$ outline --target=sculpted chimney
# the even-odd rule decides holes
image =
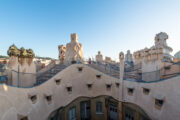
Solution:
[[[76,33],[72,33],[74,34],[71,34],[71,42],[72,42],[75,43],[73,42],[78,43],[78,35]]]

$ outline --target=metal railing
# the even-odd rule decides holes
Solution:
[[[148,72],[142,72],[142,64],[140,63],[129,67],[125,67],[124,70],[124,77],[123,75],[124,80],[127,80],[139,82],[145,82],[147,83],[152,82],[156,82],[168,79],[180,75],[180,62],[176,62],[178,63],[169,63],[172,65],[165,66],[159,70]],[[87,65],[99,71],[111,76],[119,79],[119,75],[120,73],[119,69],[114,69],[113,69],[112,65],[107,63],[103,63],[92,61],[91,64]],[[118,63],[117,65],[115,65],[119,68]],[[88,63],[87,61],[86,63]]]
[[[154,71],[150,72],[146,72],[138,71],[139,70],[135,71],[127,71],[129,72],[125,71],[124,74],[124,79],[126,80],[133,79],[137,81],[138,82],[145,82],[147,83],[152,82],[156,82],[168,79],[180,75],[180,64],[179,62],[177,63],[172,63],[171,65],[165,66],[159,70]]]
[[[52,68],[46,71],[38,73],[34,73],[20,72],[16,70],[10,69],[12,68],[7,68],[8,71],[11,72],[12,76],[10,77],[18,78],[14,82],[16,83],[12,83],[13,81],[7,81],[9,76],[5,75],[0,75],[0,83],[5,83],[10,86],[25,88],[29,88],[40,85],[41,84],[47,81],[57,74],[59,72],[66,68],[67,66],[61,64],[57,64]],[[145,83],[155,82],[163,80],[174,77],[180,75],[180,63],[174,63],[161,69],[156,71],[148,72],[144,72],[146,73],[141,72],[141,67],[138,67],[141,65],[136,65],[128,69],[124,68],[126,69],[124,73],[124,80],[132,80],[138,82],[147,82]],[[98,62],[93,61],[89,62],[90,61],[85,61],[82,63],[74,63],[77,64],[85,64],[99,71],[112,77],[119,79],[119,75],[120,73],[119,68],[119,64],[100,63]],[[23,80],[27,78],[30,78],[34,83],[30,86],[23,86]],[[3,72],[5,70],[2,68],[0,68]],[[29,82],[31,81],[27,81],[25,82]]]
[[[112,77],[118,78],[119,80],[119,66],[115,64],[105,63],[103,63],[92,61],[90,65],[89,63],[88,66],[93,68],[99,71]]]
[[[8,77],[5,75],[1,76],[0,77],[0,83],[5,83],[6,85],[8,81]]]
[[[31,88],[37,86],[38,86],[43,83],[50,79],[54,76],[59,72],[62,70],[67,67],[67,66],[60,64],[56,64],[55,66],[50,69],[49,69],[46,71],[33,73],[25,72],[20,72],[20,69],[16,70],[15,70],[11,68],[6,66],[6,70],[3,69],[5,68],[0,68],[0,69],[2,72],[6,72],[6,73],[6,75],[0,75],[0,84],[4,84],[4,83],[8,85],[9,86],[17,87],[22,88]],[[9,76],[7,73],[11,73]],[[30,84],[32,85],[27,85]]]

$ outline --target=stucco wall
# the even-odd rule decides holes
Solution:
[[[166,80],[160,82],[150,83],[139,83],[127,81],[124,81],[124,99],[127,103],[128,102],[134,103],[138,105],[154,120],[171,120],[171,119],[175,120],[179,120],[180,116],[180,110],[179,105],[180,107],[180,100],[179,102],[180,96],[179,88],[180,82],[180,77],[174,77],[174,78]],[[160,98],[164,100],[164,103],[161,109],[160,110],[155,107],[155,101],[156,97],[158,99]],[[134,92],[132,96],[128,95],[127,88],[134,88]],[[147,88],[150,89],[150,93],[147,95],[146,96],[143,92],[143,88]]]
[[[33,86],[36,82],[36,74],[35,76],[36,70],[36,66],[32,60],[31,58],[21,58],[20,62],[19,63],[18,57],[12,56],[11,55],[8,66],[11,69],[8,72],[8,82],[9,80],[11,85],[12,84],[14,86],[18,86],[18,63],[19,65],[19,70],[21,73],[19,74],[20,80],[19,85],[25,87]],[[33,74],[28,74],[31,73]]]
[[[115,85],[116,79],[105,75],[84,65],[72,65],[61,72],[48,81],[41,85],[37,87],[25,89],[21,88],[10,87],[9,86],[7,91],[4,90],[2,85],[0,86],[1,92],[0,90],[0,95],[2,99],[0,99],[0,119],[3,120],[16,120],[17,118],[17,114],[21,115],[28,116],[29,120],[46,120],[51,112],[55,110],[61,106],[65,106],[66,105],[76,98],[80,96],[85,96],[92,97],[90,96],[108,95],[113,96],[118,99],[118,89]],[[31,100],[27,97],[30,95],[37,95],[37,102],[34,104],[32,104]],[[46,95],[52,95],[52,103],[48,104],[47,100],[45,98]],[[112,88],[110,91],[106,91],[106,83],[110,84],[112,80]],[[67,87],[72,85],[72,93],[67,92],[66,86]],[[55,79],[61,79],[61,81],[60,85],[56,85]],[[83,72],[79,72],[77,68],[78,66],[82,66],[83,68]],[[92,82],[92,89],[88,90],[87,84]],[[95,77],[98,73],[102,75],[100,79]]]
[[[115,99],[119,99],[120,92],[118,87],[114,84],[120,80],[106,75],[85,65],[76,64],[68,67],[49,80],[43,84],[37,87],[25,89],[23,88],[7,87],[7,89],[5,85],[0,85],[0,120],[17,120],[17,114],[27,116],[29,120],[47,120],[50,113],[62,106],[64,106],[68,104],[76,98],[81,96],[94,97],[101,95],[106,95],[114,97]],[[180,100],[180,94],[178,90],[180,84],[179,77],[178,77],[156,83],[141,83],[126,81],[124,81],[123,94],[125,101],[134,103],[138,105],[154,120],[168,120],[172,119],[177,120],[180,118],[180,103],[179,98]],[[154,106],[154,97],[159,96],[157,95],[161,95],[165,96],[165,102],[161,110],[156,109]],[[149,95],[144,95],[141,88],[145,86],[151,89],[151,90]],[[131,97],[127,93],[127,87],[134,87],[134,93]],[[33,95],[37,95],[36,103],[32,103],[28,96],[32,96]],[[52,96],[52,100],[49,104],[44,96]],[[72,86],[72,93],[69,93],[65,87]],[[111,90],[107,90],[106,84],[112,84]],[[62,79],[58,86],[55,81],[57,79]],[[90,91],[87,86],[88,83],[93,85]],[[78,66],[83,68],[82,72],[78,71]],[[101,74],[101,78],[96,78],[96,74],[97,75]],[[119,86],[122,87],[122,85]]]

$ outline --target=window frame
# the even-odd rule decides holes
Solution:
[[[70,118],[67,120],[76,120],[77,119],[76,112],[76,106],[72,106],[74,107],[69,108],[68,118]],[[72,114],[72,118],[71,116]],[[74,110],[74,111],[73,112],[73,110]]]
[[[103,114],[103,103],[101,101],[97,101],[96,104],[96,114]]]

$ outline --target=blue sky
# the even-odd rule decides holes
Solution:
[[[118,61],[118,55],[120,51],[126,52],[129,48],[132,52],[147,47],[151,47],[154,43],[154,35],[162,31],[165,32],[169,35],[168,43],[174,50],[172,54],[176,53],[179,49],[180,41],[180,0],[0,0],[0,55],[6,55],[7,50],[10,45],[14,44],[19,47],[32,48],[37,56],[47,56],[57,58],[58,54],[57,46],[61,44],[65,44],[69,42],[71,33],[77,33],[79,36],[79,42],[83,44],[84,54],[85,57],[94,57],[96,53],[100,50],[104,56],[109,56]]]

